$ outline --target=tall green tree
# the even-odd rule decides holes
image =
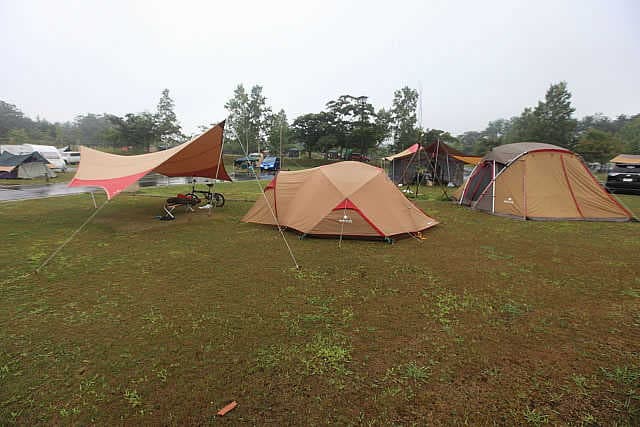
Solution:
[[[321,114],[310,113],[297,117],[294,121],[292,125],[293,132],[296,140],[303,145],[308,155],[308,158],[311,158],[311,153],[318,148],[318,142],[322,136],[326,135],[326,129],[325,125],[327,121],[325,117]]]
[[[369,103],[367,96],[362,96],[342,95],[336,100],[329,101],[326,105],[332,116],[325,117],[333,119],[333,124],[330,126],[332,135],[335,137],[335,143],[340,147],[344,149],[357,150],[363,153],[368,153],[370,149],[376,146],[379,142],[379,135],[378,127],[382,122],[376,122],[376,116],[373,105]]]
[[[624,152],[627,154],[640,154],[640,115],[636,115],[634,119],[629,122],[620,130],[619,135],[621,141],[624,145]]]
[[[225,105],[229,113],[226,125],[227,137],[230,141],[237,141],[238,137],[242,146],[249,151],[255,150],[260,152],[266,141],[270,125],[271,108],[266,103],[267,98],[262,94],[263,86],[256,85],[252,87],[250,93],[246,92],[243,85],[239,84],[236,88],[232,97]]]
[[[285,111],[282,108],[278,113],[271,116],[270,119],[270,126],[266,145],[273,153],[279,153],[281,147],[284,150],[290,146],[292,137],[291,133],[292,133],[288,123]]]
[[[26,130],[21,128],[16,128],[8,130],[8,144],[20,145],[25,144],[32,142]]]
[[[417,90],[405,86],[401,89],[395,91],[391,111],[393,122],[392,126],[393,132],[393,142],[396,150],[402,150],[417,142],[417,137],[416,122],[417,124],[416,110],[419,98]]]
[[[622,143],[612,134],[598,129],[589,129],[580,140],[575,147],[575,151],[582,155],[585,160],[589,162],[598,162],[603,164],[606,163],[622,151],[623,147]]]
[[[574,132],[577,126],[577,121],[572,117],[575,110],[571,103],[571,94],[567,88],[567,83],[563,81],[559,83],[551,85],[546,94],[544,102],[539,102],[534,111],[534,115],[537,121],[537,140],[567,148],[571,148],[575,145]]]
[[[182,132],[174,110],[175,104],[173,100],[169,95],[169,89],[164,89],[156,109],[155,117],[157,134],[160,144],[163,148],[167,148],[177,144],[182,141]]]

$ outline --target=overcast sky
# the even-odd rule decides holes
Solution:
[[[326,102],[343,94],[367,95],[376,108],[390,108],[394,91],[406,85],[422,90],[422,126],[458,132],[483,129],[490,120],[517,115],[527,106],[534,106],[552,82],[567,80],[578,118],[598,111],[610,116],[640,113],[640,1],[407,1],[237,1],[38,1],[0,0],[0,99],[15,104],[30,117],[40,116],[51,121],[72,120],[77,114],[110,112],[118,115],[155,109],[163,88],[169,88],[179,120],[188,134],[196,131],[199,125],[220,121],[227,115],[224,106],[237,84],[261,85],[274,111],[284,108],[290,120],[301,114],[322,111]]]

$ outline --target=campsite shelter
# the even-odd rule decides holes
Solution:
[[[581,220],[604,221],[629,221],[634,216],[626,209],[603,188],[579,157],[569,150],[554,145],[530,142],[524,142],[499,146],[492,149],[476,167],[464,186],[459,189],[454,196],[463,205],[498,215],[537,220]]]
[[[5,150],[0,156],[0,178],[7,179],[16,179],[14,178],[29,179],[43,176],[50,177],[57,176],[49,166],[49,162],[38,152],[34,152],[27,154],[15,155]]]
[[[640,165],[640,155],[622,154],[620,154],[610,160],[610,163],[620,164],[635,165]]]
[[[440,141],[436,141],[424,147],[416,143],[400,153],[386,157],[385,160],[390,161],[390,177],[394,183],[406,185],[415,182],[418,171],[427,175],[428,179],[436,183],[443,184],[451,183],[456,186],[462,186],[465,164],[477,164],[481,158],[474,156],[468,156]]]
[[[223,121],[190,141],[163,151],[139,155],[125,156],[106,153],[81,146],[80,151],[82,159],[77,172],[69,186],[94,186],[103,188],[110,199],[131,185],[150,172],[155,172],[170,177],[204,177],[232,181],[225,169],[222,159],[222,146],[224,127]]]
[[[404,196],[387,177],[384,170],[361,162],[351,161],[344,161],[305,170],[287,172],[281,171],[264,190],[264,197],[260,197],[241,221],[284,226],[304,234],[322,236],[340,236],[390,239],[395,236],[419,232],[436,225],[437,221],[429,217]]]

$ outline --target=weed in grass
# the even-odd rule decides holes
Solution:
[[[495,248],[491,246],[480,246],[480,249],[484,251],[486,257],[491,260],[504,260],[513,259],[512,255],[501,254],[497,252]]]
[[[348,374],[349,370],[345,367],[351,360],[350,349],[342,344],[335,341],[329,337],[321,334],[316,334],[311,342],[306,344],[302,361],[305,367],[305,373],[312,375],[321,375],[327,373]]]
[[[143,320],[147,321],[153,325],[154,325],[160,321],[163,320],[163,315],[157,311],[156,307],[151,307],[150,313],[146,314],[141,317]]]
[[[134,408],[139,406],[142,405],[142,399],[138,392],[135,390],[131,390],[127,389],[124,393],[124,397],[127,402]]]
[[[632,367],[624,366],[622,367],[616,367],[612,369],[602,368],[601,367],[601,371],[606,378],[615,382],[619,385],[624,386],[636,387],[640,388],[640,367]]]
[[[435,307],[431,311],[434,318],[445,328],[450,329],[451,326],[456,323],[455,314],[460,311],[463,311],[474,306],[477,302],[475,298],[469,295],[465,292],[462,297],[448,290],[446,290],[435,296]],[[424,297],[428,295],[423,292]]]
[[[596,417],[591,414],[586,414],[581,417],[580,423],[581,421],[581,426],[596,426],[600,425],[600,424],[596,418]]]
[[[587,378],[584,376],[576,374],[572,374],[571,379],[574,383],[578,390],[581,395],[587,396],[589,395],[588,388],[589,388]]]
[[[415,362],[410,362],[404,366],[404,374],[406,378],[415,380],[416,381],[424,381],[429,378],[430,374],[430,368],[422,366],[418,366]]]
[[[635,298],[640,298],[640,289],[627,289],[623,291],[622,290],[622,295],[627,296],[629,296]]]
[[[278,367],[283,359],[284,355],[284,349],[280,346],[273,345],[268,347],[259,349],[257,352],[255,359],[258,368],[265,370],[272,369]]]
[[[163,383],[167,381],[168,377],[168,372],[166,368],[162,368],[157,370],[156,373],[157,378],[159,378]]]
[[[497,367],[490,367],[492,368],[487,368],[481,371],[481,374],[488,377],[495,377],[499,375],[500,371],[501,370]]]
[[[500,311],[501,313],[506,314],[512,317],[516,317],[519,316],[525,312],[518,305],[513,302],[507,302],[501,306]]]
[[[549,423],[549,416],[536,409],[531,409],[527,407],[523,412],[524,419],[527,423],[532,424],[538,426]]]

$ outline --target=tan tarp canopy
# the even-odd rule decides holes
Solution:
[[[464,156],[452,155],[452,157],[464,163],[468,164],[475,165],[479,164],[482,160],[482,157],[478,156]]]
[[[390,156],[384,158],[385,160],[390,161],[391,161],[398,158],[402,158],[407,156],[412,155],[418,151],[419,149],[422,150],[422,146],[421,148],[420,145],[416,143],[404,150],[400,152]]]
[[[516,143],[497,147],[485,156],[464,185],[454,196],[464,205],[495,214],[528,219],[553,220],[630,221],[634,216],[604,189],[577,155],[566,149],[552,145],[537,143]]]
[[[123,156],[106,153],[82,146],[80,149],[81,161],[77,172],[69,186],[95,186],[103,188],[110,199],[150,172],[154,172],[171,177],[183,176],[188,177],[206,177],[230,181],[222,160],[222,146],[224,127],[223,121],[190,141],[169,149],[152,153],[130,156]]]
[[[621,154],[617,156],[610,160],[611,163],[632,164],[640,164],[640,155]]]
[[[259,198],[242,220],[246,222],[285,226],[305,234],[318,235],[377,237],[389,237],[421,231],[436,225],[437,221],[429,217],[404,196],[386,176],[382,169],[360,162],[347,161],[305,170],[279,173],[264,190],[264,197]]]

